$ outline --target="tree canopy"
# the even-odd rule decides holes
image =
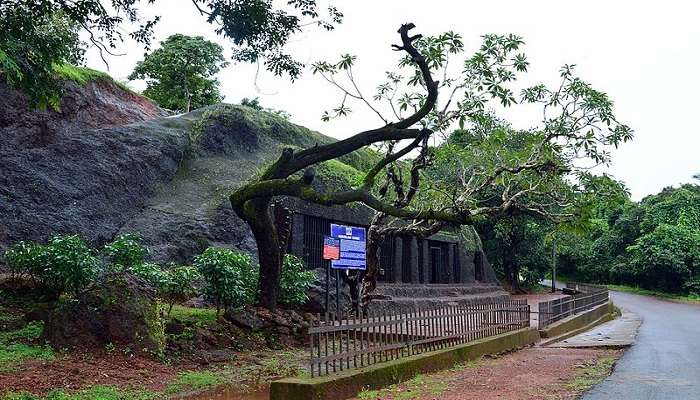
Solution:
[[[658,194],[646,197],[641,202],[635,203],[629,200],[616,204],[599,204],[592,217],[592,228],[584,234],[573,235],[568,238],[561,265],[565,274],[591,282],[624,284],[668,292],[700,295],[700,204],[700,186],[687,184],[677,188],[667,188]]]
[[[213,104],[220,102],[223,97],[220,93],[218,87],[219,83],[215,76],[218,72],[228,64],[224,59],[222,47],[215,43],[206,40],[201,36],[193,37],[180,34],[174,34],[161,43],[161,47],[145,55],[144,60],[138,62],[129,79],[144,79],[148,82],[143,94],[154,100],[160,105],[168,109],[188,112],[195,108]]]
[[[140,17],[139,6],[165,2],[154,0],[111,0],[107,7],[99,0],[1,0],[0,5],[0,71],[5,74],[10,85],[25,92],[33,105],[41,107],[51,106],[57,109],[61,94],[57,76],[53,72],[53,65],[74,61],[78,48],[84,50],[87,45],[77,41],[79,31],[86,33],[90,45],[98,50],[105,64],[107,55],[119,55],[119,44],[126,39],[134,40],[149,50],[153,31],[161,16],[146,20]],[[289,0],[282,5],[274,4],[272,0],[191,0],[193,15],[199,15],[212,24],[217,33],[231,40],[234,60],[244,62],[262,62],[268,70],[277,75],[286,75],[295,80],[302,71],[303,63],[286,53],[284,48],[290,38],[308,26],[313,25],[329,30],[342,21],[343,14],[332,5],[323,10],[314,0]],[[134,24],[138,28],[130,29]]]
[[[479,52],[455,62],[447,61],[465,52],[461,36],[451,32],[435,37],[410,36],[414,24],[404,24],[399,31],[401,43],[393,48],[402,54],[396,70],[387,72],[387,82],[379,85],[375,96],[367,97],[356,82],[353,72],[355,56],[343,55],[338,62],[316,62],[311,69],[341,91],[341,104],[324,113],[322,118],[327,121],[350,114],[349,102],[355,101],[368,107],[378,116],[382,125],[337,142],[305,149],[285,149],[277,160],[252,181],[236,190],[230,197],[235,212],[250,225],[256,240],[261,264],[260,294],[262,304],[274,308],[281,260],[289,228],[285,218],[272,212],[271,205],[275,196],[290,196],[323,205],[336,205],[360,202],[376,211],[367,239],[368,264],[367,291],[372,291],[377,269],[379,242],[384,235],[395,233],[428,235],[448,225],[474,224],[479,218],[512,210],[522,210],[550,218],[569,217],[580,197],[578,187],[564,184],[567,175],[583,181],[589,177],[581,160],[596,164],[610,161],[605,146],[616,146],[632,138],[632,130],[615,119],[611,102],[604,93],[596,90],[573,74],[573,66],[564,66],[561,71],[561,83],[555,90],[539,85],[523,90],[519,101],[509,87],[519,73],[526,72],[528,63],[524,55],[517,52],[523,41],[517,36],[485,35]],[[353,152],[367,146],[374,146],[382,156],[366,173],[356,187],[341,191],[324,191],[313,187],[314,172],[312,166]],[[522,147],[512,151],[497,151],[513,131],[499,128],[502,124],[488,112],[491,100],[507,106],[522,102],[542,105],[543,118],[539,125],[522,137]],[[483,133],[482,146],[435,146],[457,127]],[[433,168],[451,173],[431,173]],[[455,71],[448,67],[456,63],[460,67]],[[483,199],[497,199],[492,204]],[[389,112],[382,112],[382,103]]]

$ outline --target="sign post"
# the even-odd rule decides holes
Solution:
[[[340,270],[345,270],[344,274],[349,270],[366,270],[366,228],[335,224],[331,224],[331,234],[329,239],[338,240],[338,250],[337,257],[330,258],[330,255],[336,256],[335,249],[329,249],[329,258],[326,258],[326,248],[324,240],[324,259],[331,259],[330,269],[336,270],[336,312],[337,318],[340,318]],[[329,279],[329,270],[327,273],[327,283]],[[328,296],[328,283],[327,285],[326,296]],[[328,311],[328,299],[326,303]]]
[[[337,260],[340,258],[340,240],[329,236],[324,236],[323,255],[323,259],[328,261]],[[330,277],[330,266],[327,266],[326,271],[326,283],[325,302],[325,306],[326,312],[328,312],[329,306],[329,289]],[[336,275],[336,282],[338,278]],[[336,292],[336,297],[338,294]]]

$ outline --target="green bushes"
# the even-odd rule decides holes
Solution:
[[[232,308],[244,306],[253,302],[256,294],[255,290],[258,278],[258,269],[253,267],[250,257],[246,255],[236,253],[228,249],[209,247],[200,256],[195,257],[194,266],[199,270],[205,281],[204,295],[217,306],[217,313],[222,309],[226,310]]]
[[[165,271],[165,279],[160,291],[161,298],[169,305],[168,314],[170,314],[174,305],[179,302],[183,302],[198,294],[194,284],[200,280],[201,276],[196,268],[189,266],[172,266],[169,270]]]
[[[279,297],[278,301],[282,304],[290,306],[298,305],[302,304],[308,300],[307,291],[310,286],[316,278],[315,273],[307,270],[301,259],[293,255],[287,254],[284,256],[281,276]]]
[[[104,246],[104,253],[111,261],[112,269],[116,271],[137,267],[143,264],[148,254],[147,249],[141,245],[139,236],[135,234],[124,234],[116,237],[114,241]]]
[[[64,292],[68,292],[74,296],[79,296],[96,277],[99,263],[94,251],[90,249],[85,241],[76,235],[69,236],[55,236],[45,245],[33,243],[19,242],[8,249],[4,256],[5,263],[9,266],[13,274],[29,276],[39,290],[52,299],[58,299]]]
[[[248,255],[237,253],[228,249],[211,247],[195,258],[193,266],[183,266],[171,264],[164,268],[158,264],[145,262],[148,252],[136,234],[124,234],[116,237],[114,241],[106,245],[101,252],[104,263],[100,262],[96,251],[90,248],[84,240],[77,236],[55,236],[46,244],[41,244],[21,241],[9,247],[2,258],[14,277],[27,276],[34,284],[35,288],[52,300],[57,300],[65,293],[77,297],[98,280],[101,271],[106,273],[126,271],[138,277],[155,290],[162,301],[167,304],[169,314],[175,304],[202,294],[217,307],[217,312],[251,304],[256,300],[259,268]],[[292,255],[285,255],[281,273],[279,303],[288,306],[298,306],[308,300],[306,292],[316,277],[313,271],[307,271],[301,259]]]

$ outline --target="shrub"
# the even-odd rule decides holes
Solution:
[[[217,307],[217,313],[222,309],[240,307],[252,303],[255,298],[256,286],[258,273],[256,268],[254,268],[248,255],[239,254],[228,249],[211,247],[195,258],[194,265],[204,278],[205,284],[204,293]]]
[[[78,236],[73,235],[69,236],[54,236],[45,247],[45,266],[37,274],[48,294],[57,300],[66,290],[75,296],[79,296],[91,282],[93,282],[97,275],[98,260],[95,255],[93,250],[89,248],[86,242]]]
[[[35,278],[37,272],[41,271],[46,262],[46,247],[40,244],[22,241],[14,244],[7,249],[3,257],[4,262],[10,270],[13,279],[26,274]]]
[[[142,280],[157,291],[160,292],[167,282],[168,278],[167,274],[158,264],[152,263],[142,263],[129,268],[129,272],[130,272]]]
[[[106,256],[110,259],[112,271],[120,271],[138,266],[144,263],[144,261],[148,254],[148,250],[142,245],[140,236],[136,234],[123,234],[116,237],[114,241],[106,245],[103,250]]]
[[[160,292],[162,299],[169,305],[168,312],[169,316],[175,303],[185,301],[197,294],[195,285],[201,276],[196,268],[189,266],[173,266],[166,272],[166,277],[165,282]]]
[[[281,273],[279,297],[279,302],[289,306],[300,305],[308,300],[307,292],[316,277],[315,272],[307,270],[302,260],[294,255],[286,254],[283,260],[283,264]]]

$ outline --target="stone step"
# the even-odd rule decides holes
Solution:
[[[402,297],[413,298],[453,297],[458,297],[498,291],[502,290],[500,286],[495,284],[445,285],[386,284],[382,284],[377,286],[375,293],[381,295],[396,298]]]
[[[390,299],[377,299],[372,301],[369,305],[369,312],[375,312],[405,313],[414,311],[418,309],[434,309],[450,305],[465,304],[472,304],[480,302],[499,300],[504,300],[510,297],[505,291],[499,290],[486,292],[470,295],[441,297],[437,296],[433,297],[394,297]]]

